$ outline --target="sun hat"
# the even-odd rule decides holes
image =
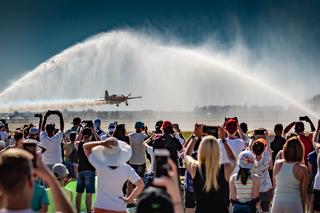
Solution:
[[[135,129],[140,128],[144,128],[144,123],[140,121],[137,121],[135,124]]]
[[[67,176],[69,173],[66,167],[66,166],[61,163],[58,163],[54,164],[52,168],[52,172],[56,175],[56,177],[61,179]]]
[[[265,146],[266,146],[268,142],[263,138],[259,138],[255,141],[253,142],[256,143],[261,143]]]
[[[125,142],[119,140],[114,137],[110,137],[106,140],[108,141],[112,140],[116,142],[116,145],[112,146],[112,148],[108,148],[101,145],[97,146],[92,149],[92,158],[96,161],[108,166],[119,166],[129,161],[131,157],[132,153],[132,150],[130,145],[129,145]]]
[[[252,152],[248,150],[244,150],[246,151],[242,151],[239,155],[238,160],[239,158],[239,167],[243,168],[244,169],[251,169],[253,167],[254,163],[254,156]]]
[[[23,143],[32,143],[36,144],[37,148],[36,150],[37,152],[42,154],[47,150],[44,146],[40,145],[39,141],[32,139],[28,138],[24,140]]]
[[[38,128],[34,127],[31,127],[29,130],[29,134],[35,135],[39,133],[39,132]]]

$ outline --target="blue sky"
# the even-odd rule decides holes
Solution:
[[[240,1],[164,1],[131,1],[93,0],[89,1],[45,0],[38,1],[16,0],[0,0],[0,88],[4,89],[13,80],[52,56],[73,45],[95,34],[119,28],[131,28],[159,33],[164,37],[174,37],[187,44],[195,44],[204,42],[208,37],[213,36],[220,42],[221,46],[228,47],[240,36],[247,47],[254,52],[257,57],[263,52],[262,43],[274,49],[274,55],[281,57],[283,47],[290,47],[292,54],[290,60],[304,60],[317,65],[320,54],[320,1],[274,1],[270,0],[260,1],[246,0]],[[275,37],[280,42],[274,42]]]

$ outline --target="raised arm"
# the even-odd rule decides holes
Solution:
[[[39,114],[39,125],[38,126],[39,130],[41,130],[43,117],[42,114]],[[40,135],[40,131],[38,131],[38,138]]]
[[[314,149],[315,149],[318,154],[320,151],[319,135],[320,127],[320,120],[318,120],[318,125],[313,137],[313,141],[312,141]]]
[[[60,128],[61,132],[64,132],[64,121],[62,113],[60,111],[56,111],[56,115],[59,117],[60,121]]]
[[[45,126],[47,122],[47,118],[51,115],[51,111],[47,111],[44,117],[44,119],[41,126],[41,131],[45,131]]]
[[[307,116],[305,116],[306,120],[306,122],[308,122],[310,124],[311,132],[314,132],[316,129],[311,119]]]
[[[284,130],[284,135],[285,135],[292,129],[296,122],[293,122],[289,124]]]
[[[114,138],[109,138],[105,141],[100,141],[88,142],[83,145],[85,155],[88,157],[89,157],[92,152],[92,149],[97,146],[103,146],[107,148],[111,148],[112,145],[113,147],[116,143],[116,139]]]
[[[35,169],[36,174],[40,177],[46,182],[47,182],[51,190],[53,198],[57,212],[68,212],[72,213],[76,211],[72,208],[72,205],[65,196],[58,182],[51,172],[49,170],[42,162],[40,158],[37,158],[37,166]]]

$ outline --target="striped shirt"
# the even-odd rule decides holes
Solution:
[[[235,180],[236,196],[238,201],[242,203],[250,201],[253,199],[253,183],[251,179],[252,178],[248,178],[246,185],[243,185],[241,182],[241,178],[237,179],[239,180]]]

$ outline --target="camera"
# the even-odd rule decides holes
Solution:
[[[257,129],[259,130],[254,130],[254,135],[256,136],[260,135],[265,136],[266,134],[266,130],[264,129]]]
[[[217,138],[218,138],[218,126],[210,126],[204,125],[203,128],[203,133],[207,135],[211,135]]]
[[[84,120],[82,123],[83,126],[86,127],[92,128],[94,126],[92,120]]]
[[[170,152],[166,149],[155,149],[155,177],[168,176],[169,167],[168,164],[168,159],[170,156]]]

